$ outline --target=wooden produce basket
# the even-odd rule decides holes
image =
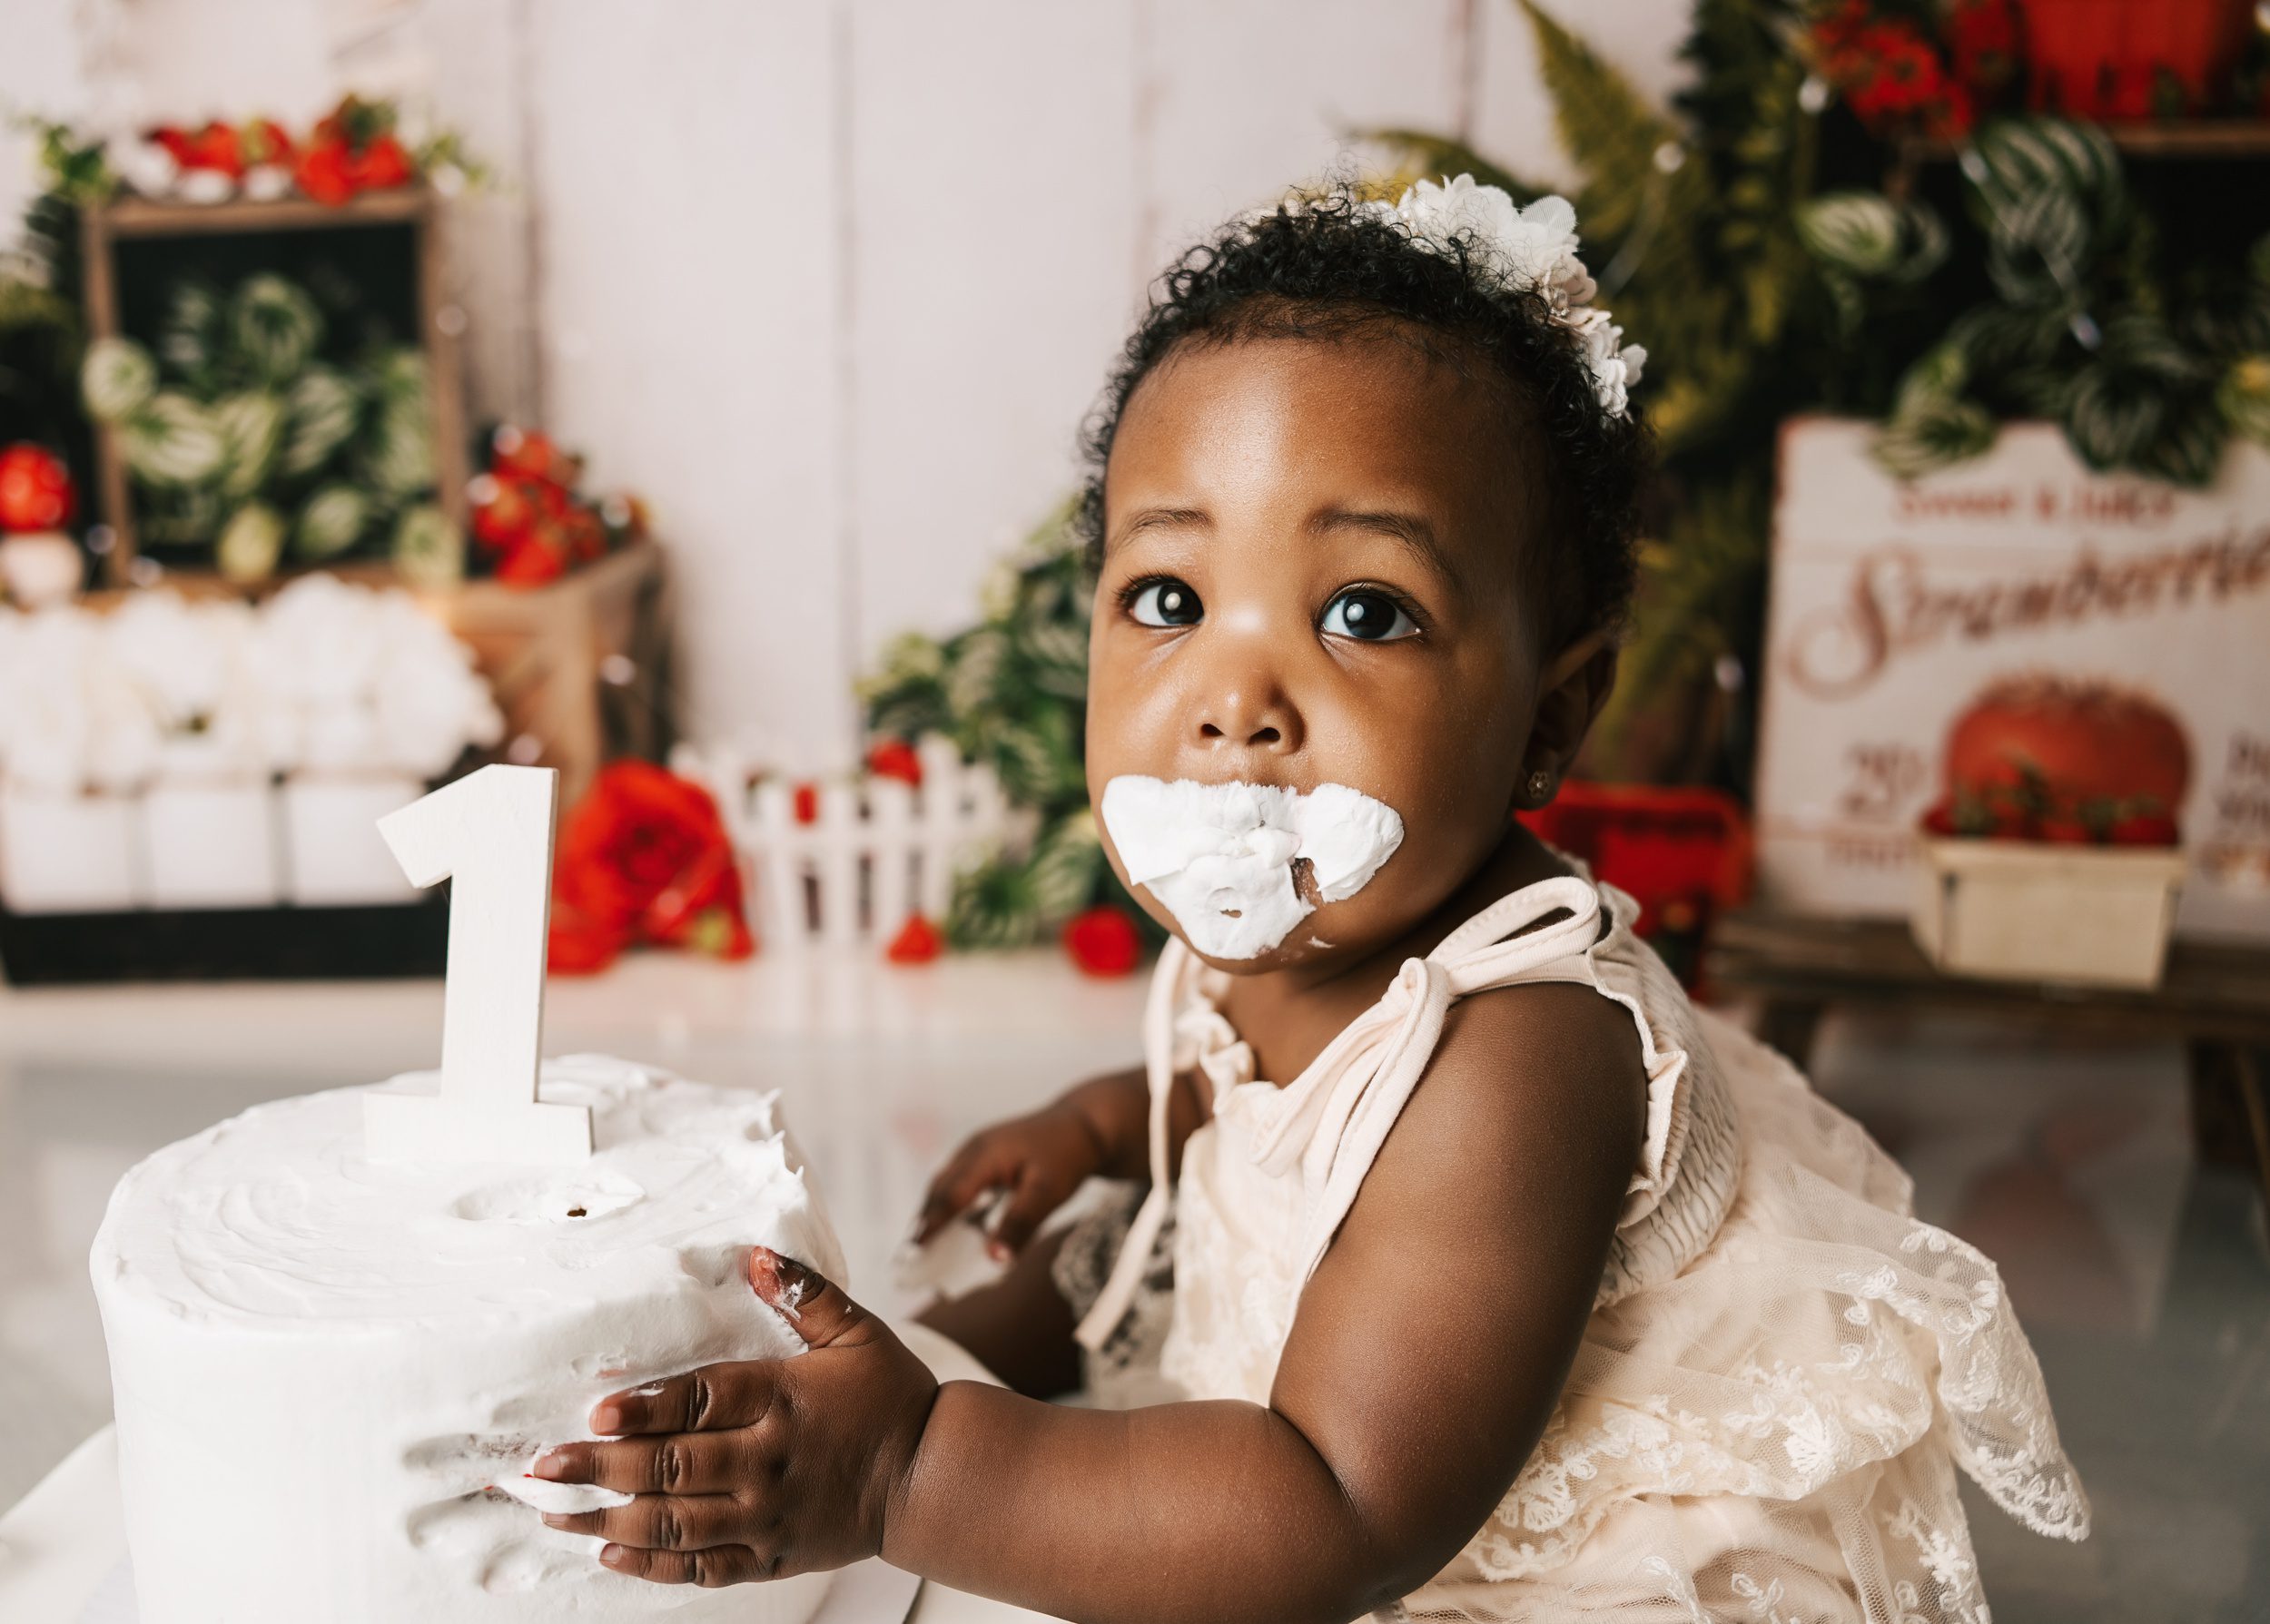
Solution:
[[[403,291],[413,307],[414,331],[404,335],[425,353],[434,447],[437,502],[462,533],[466,526],[467,437],[458,341],[466,316],[442,294],[442,251],[438,199],[429,187],[419,185],[362,193],[337,206],[299,198],[202,204],[126,197],[83,210],[82,227],[87,316],[92,339],[125,336],[122,258],[156,241],[349,231],[390,232],[400,239],[410,286]],[[114,585],[124,584],[139,546],[131,483],[116,430],[96,424],[96,473],[104,510],[114,538],[104,559],[106,578]]]
[[[2181,849],[2094,847],[1960,838],[1923,840],[1911,921],[1917,941],[1931,962],[1943,971],[1995,979],[2150,989],[2159,985],[2186,859]]]
[[[540,756],[509,753],[515,762],[557,767],[561,774],[559,805],[563,812],[578,802],[603,761],[625,754],[661,761],[675,740],[670,708],[668,582],[659,547],[648,541],[613,554],[538,588],[514,587],[493,580],[475,581],[429,600],[458,636],[471,647],[505,716],[508,742],[528,737],[543,743]]]

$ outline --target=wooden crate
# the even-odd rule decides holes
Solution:
[[[464,312],[444,300],[439,201],[429,187],[413,186],[360,194],[340,205],[329,205],[301,198],[198,204],[127,197],[82,211],[85,301],[90,335],[97,339],[122,335],[117,248],[121,241],[406,226],[414,236],[418,341],[427,357],[439,504],[461,531],[466,526],[467,435],[458,341]],[[96,425],[96,472],[104,509],[114,538],[104,564],[112,585],[123,584],[138,546],[130,481],[115,429]]]
[[[535,589],[479,580],[428,599],[455,634],[471,646],[505,715],[508,741],[526,735],[543,742],[542,754],[524,763],[554,766],[561,772],[561,811],[577,802],[602,762],[624,754],[661,761],[673,743],[667,576],[659,547],[643,542]],[[609,680],[610,662],[627,661],[628,681]]]

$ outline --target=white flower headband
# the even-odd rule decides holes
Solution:
[[[1509,290],[1535,291],[1544,296],[1556,319],[1580,339],[1600,405],[1613,417],[1628,415],[1628,389],[1640,381],[1647,352],[1642,346],[1621,344],[1622,329],[1612,322],[1609,312],[1590,303],[1598,289],[1577,254],[1576,214],[1571,203],[1557,195],[1541,198],[1524,210],[1501,188],[1476,183],[1465,173],[1442,184],[1420,180],[1391,205],[1381,200],[1364,206],[1373,217],[1400,221],[1415,242],[1436,251],[1449,251],[1455,238],[1465,238],[1471,252]]]

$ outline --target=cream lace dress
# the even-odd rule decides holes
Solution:
[[[1437,1578],[1383,1617],[1410,1619],[1879,1620],[1905,1624],[1988,1619],[1954,1473],[1959,1465],[2008,1512],[2045,1535],[2084,1537],[2088,1506],[2058,1439],[2038,1366],[1989,1260],[1956,1237],[1911,1218],[1908,1178],[1854,1122],[1821,1100],[1782,1058],[1689,1001],[1659,960],[1631,933],[1638,905],[1615,889],[1561,877],[1506,896],[1402,969],[1387,994],[1286,1088],[1254,1078],[1252,1055],[1216,1007],[1226,979],[1171,942],[1157,969],[1146,1019],[1154,1184],[1081,1329],[1091,1350],[1140,1317],[1154,1246],[1171,1248],[1173,1296],[1159,1370],[1173,1393],[1266,1404],[1302,1292],[1426,1065],[1453,1000],[1484,989],[1548,980],[1585,984],[1630,1012],[1650,1080],[1647,1131],[1588,1331],[1543,1440],[1491,1517]],[[1212,1086],[1214,1117],[1186,1143],[1179,1186],[1166,1181],[1166,1092],[1176,1072],[1193,1068]]]

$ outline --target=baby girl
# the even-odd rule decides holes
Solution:
[[[1007,1275],[927,1316],[1012,1384],[938,1383],[880,1322],[802,1265],[759,1250],[751,1280],[812,1346],[794,1361],[715,1365],[597,1407],[599,1442],[562,1445],[539,1470],[632,1492],[623,1508],[556,1521],[607,1540],[607,1564],[658,1581],[725,1584],[882,1556],[951,1585],[1078,1620],[1985,1619],[1955,1471],[2039,1532],[2082,1538],[2088,1510],[1992,1264],[1910,1215],[1900,1170],[1774,1053],[1690,1002],[1633,930],[1635,904],[1527,835],[1514,814],[1550,801],[1613,684],[1649,443],[1626,399],[1643,359],[1594,304],[1565,202],[1528,207],[1464,179],[1385,204],[1332,192],[1230,226],[1176,264],[1127,348],[1099,416],[1085,516],[1096,570],[1086,768],[1114,869],[1171,935],[1148,1004],[1145,1069],[1094,1080],[963,1147],[931,1191],[925,1234],[988,1201]],[[1140,1206],[1041,1226],[1091,1176],[1145,1184]],[[1150,1401],[1117,1410],[1043,1403],[1081,1385]]]

